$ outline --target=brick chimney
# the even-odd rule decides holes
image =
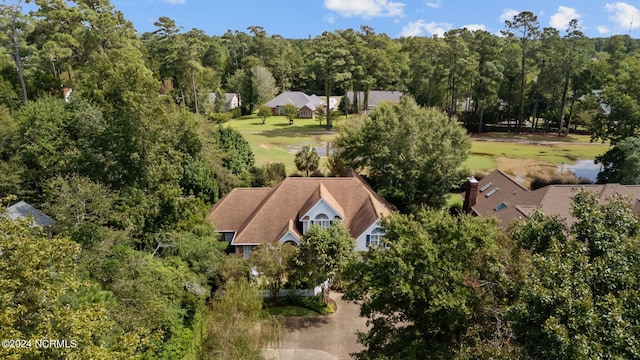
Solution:
[[[464,202],[463,207],[463,211],[466,213],[470,213],[472,208],[477,202],[478,186],[478,182],[472,175],[468,180],[466,186],[466,190]]]

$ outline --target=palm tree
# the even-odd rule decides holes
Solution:
[[[296,168],[300,171],[305,171],[308,178],[309,173],[317,170],[319,166],[319,156],[315,148],[310,145],[306,145],[296,154],[295,161]]]

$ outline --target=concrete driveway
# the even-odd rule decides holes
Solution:
[[[276,350],[265,350],[266,359],[283,360],[303,359],[318,360],[352,359],[349,354],[363,350],[363,346],[357,343],[357,331],[367,331],[366,319],[359,317],[359,306],[342,300],[342,294],[333,292],[329,296],[336,302],[337,310],[334,314],[325,316],[303,317],[285,317],[285,332],[282,343],[281,348]]]

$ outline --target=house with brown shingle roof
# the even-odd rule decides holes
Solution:
[[[566,224],[570,227],[576,220],[572,215],[572,198],[577,188],[597,193],[600,200],[604,201],[614,195],[629,195],[633,201],[632,207],[635,214],[640,213],[640,185],[603,184],[573,185],[550,185],[533,191],[529,190],[500,170],[495,170],[479,181],[473,178],[469,179],[463,207],[463,211],[484,217],[497,217],[500,221],[500,226],[505,230],[511,222],[517,219],[525,220],[538,208],[546,215],[556,215],[565,220]]]
[[[396,210],[393,206],[374,192],[364,180],[352,170],[346,177],[334,178],[308,177],[288,177],[273,188],[236,188],[216,203],[207,216],[225,240],[235,247],[236,252],[248,257],[252,248],[263,243],[290,243],[299,245],[311,225],[318,225],[323,228],[336,221],[342,224],[356,241],[356,250],[365,251],[379,243],[384,231],[380,225],[380,220]]]

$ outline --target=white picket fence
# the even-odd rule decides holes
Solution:
[[[325,281],[312,289],[280,289],[279,296],[282,297],[293,294],[306,297],[315,296],[322,294],[322,289],[330,287],[331,283],[330,279]],[[268,290],[258,290],[259,296],[264,297],[271,297],[271,292]]]

